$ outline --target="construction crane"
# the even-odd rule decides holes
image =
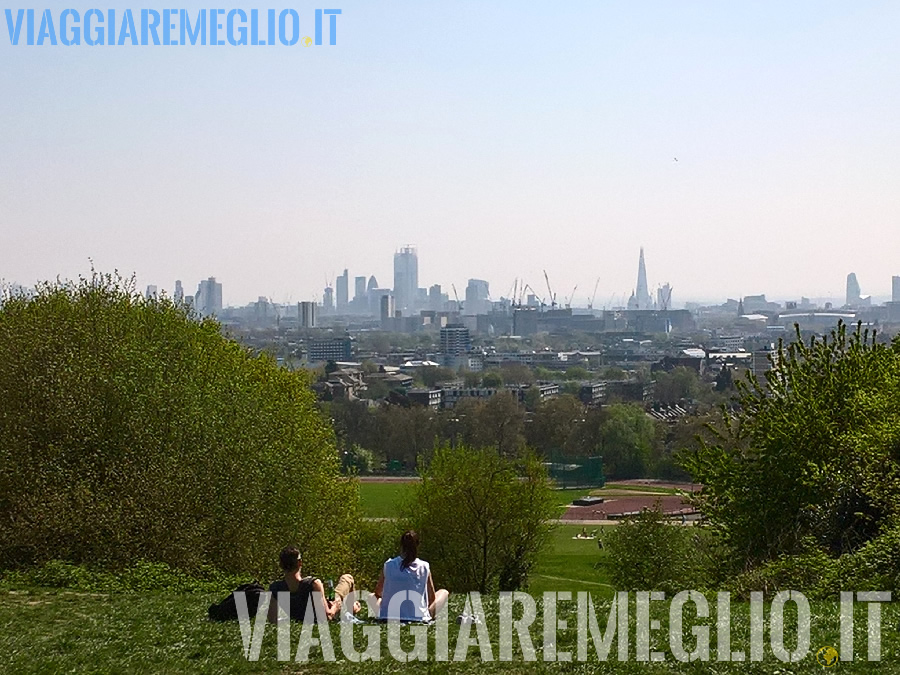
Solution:
[[[589,303],[588,304],[588,309],[591,310],[593,309],[593,305],[600,279],[599,275],[596,281],[594,289]]]
[[[523,300],[525,296],[526,291],[531,291],[531,293],[537,297],[537,293],[529,284],[525,283],[521,291],[522,295],[521,295],[519,304],[521,305]],[[543,298],[538,298],[541,304],[545,304]]]
[[[565,308],[568,309],[571,307],[571,303],[573,298],[574,298],[575,291],[577,290],[577,283],[573,288],[572,292],[568,298],[565,303]]]
[[[556,308],[555,295],[552,291],[550,284],[548,275],[545,269],[543,272],[547,286],[548,290],[548,298],[551,302],[551,309]]]
[[[451,288],[452,288],[457,305],[457,309],[459,313],[462,313],[463,307],[462,303],[460,302],[458,294],[456,289],[455,284],[451,283]]]
[[[673,288],[667,284],[659,290],[663,291],[659,293],[661,302],[661,310],[665,311],[669,309],[669,304],[671,301],[671,295]]]

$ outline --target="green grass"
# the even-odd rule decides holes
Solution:
[[[0,592],[0,672],[21,673],[89,672],[102,673],[397,673],[409,667],[390,657],[385,630],[381,631],[381,661],[356,664],[350,662],[324,663],[318,647],[313,647],[309,663],[278,662],[276,632],[270,626],[264,634],[259,662],[244,659],[239,627],[236,623],[216,624],[205,620],[206,606],[216,598],[206,594],[88,594],[32,589],[26,592]],[[441,673],[482,672],[679,673],[711,675],[716,674],[822,673],[814,655],[819,646],[839,644],[837,602],[812,602],[811,652],[799,663],[784,664],[773,656],[767,634],[763,662],[723,663],[680,663],[673,658],[668,639],[668,603],[653,603],[651,616],[661,624],[660,629],[651,631],[651,649],[666,652],[665,662],[652,664],[635,662],[635,618],[633,601],[629,609],[629,662],[617,661],[615,641],[609,661],[599,663],[591,650],[588,663],[524,663],[517,641],[512,663],[482,663],[476,647],[470,648],[466,662],[427,664],[428,671]],[[900,673],[900,642],[896,628],[900,613],[896,603],[883,607],[881,663],[841,662],[832,672],[855,673]],[[731,649],[747,652],[749,629],[748,605],[732,603]],[[574,603],[561,603],[558,618],[568,622],[568,628],[557,631],[558,650],[576,652],[576,618]],[[485,619],[494,660],[498,657],[498,598],[484,598]],[[689,608],[685,620],[685,649],[692,649],[691,625],[710,626],[711,657],[715,658],[716,632],[715,617],[695,620]],[[865,609],[858,606],[856,622],[857,658],[865,656]],[[541,659],[543,616],[541,599],[537,597],[537,618],[529,631]],[[598,600],[592,591],[602,631],[609,612],[608,602]],[[464,596],[457,595],[451,598],[450,617],[454,617],[464,610]],[[792,647],[793,618],[790,611],[785,612],[786,646]],[[342,659],[338,626],[331,626],[331,636],[337,656]],[[449,629],[450,654],[456,647],[459,627],[452,622]],[[296,652],[300,630],[295,624],[291,632],[291,653]],[[413,638],[403,628],[402,646],[409,651]],[[365,645],[359,627],[354,638],[358,650]],[[434,655],[433,628],[429,628],[429,655]],[[714,598],[710,610],[715,613]]]
[[[530,577],[529,593],[540,593],[547,591],[588,591],[598,597],[609,597],[613,592],[604,566],[598,563],[606,556],[598,547],[596,540],[584,540],[572,539],[582,530],[581,526],[567,525],[554,527],[549,545],[541,555]],[[587,527],[588,531],[599,529],[602,536],[602,528]]]
[[[395,482],[386,482],[382,483],[372,482],[360,482],[359,487],[360,499],[363,516],[367,518],[393,518],[397,517],[400,502],[409,489],[409,483]]]

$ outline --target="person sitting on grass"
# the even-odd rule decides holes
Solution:
[[[383,620],[392,620],[426,622],[431,621],[447,602],[450,593],[445,589],[435,590],[429,563],[418,558],[419,537],[415,531],[410,530],[403,534],[400,541],[401,555],[386,561],[374,592],[379,618]],[[417,600],[407,599],[391,608],[391,599],[396,595],[411,592],[419,595]]]
[[[269,587],[271,595],[268,611],[268,621],[274,624],[278,618],[278,592],[289,592],[289,616],[291,620],[304,621],[309,607],[309,620],[314,621],[316,616],[324,616],[328,620],[340,618],[343,601],[355,588],[353,576],[346,574],[341,575],[334,589],[335,599],[330,601],[326,599],[324,587],[320,579],[312,577],[301,577],[302,560],[299,550],[295,547],[285,547],[280,554],[280,565],[283,571],[283,578],[272,583]],[[355,602],[353,608],[354,615],[360,611],[359,603]]]

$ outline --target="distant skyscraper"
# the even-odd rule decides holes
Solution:
[[[442,290],[440,284],[435,284],[430,287],[429,292],[429,300],[428,302],[430,309],[437,311],[442,308]]]
[[[469,279],[465,294],[465,300],[464,309],[465,313],[470,315],[485,314],[490,310],[489,294],[489,285],[487,281],[476,279]]]
[[[336,302],[337,312],[346,311],[349,300],[349,276],[348,271],[346,268],[342,275],[338,276],[336,280]]]
[[[357,276],[355,279],[355,293],[354,300],[360,303],[365,303],[367,291],[366,282],[367,281],[365,276]]]
[[[182,280],[175,280],[175,287],[173,297],[174,302],[179,304],[183,302],[184,298],[184,293],[182,284]]]
[[[861,302],[861,290],[855,273],[851,273],[847,275],[846,288],[846,305],[850,307],[857,307]]]
[[[418,291],[418,268],[417,253],[415,248],[408,246],[400,249],[394,256],[394,292],[396,309],[402,311],[407,314],[414,310]]]
[[[386,293],[380,296],[380,319],[383,327],[387,327],[394,316],[395,308],[395,298],[390,293]]]
[[[223,306],[222,297],[222,284],[215,281],[215,277],[211,277],[206,280],[201,281],[194,299],[195,307],[200,316],[209,316],[221,314]]]
[[[158,294],[158,289],[156,285],[148,285],[146,289],[146,299],[156,299]]]
[[[334,309],[334,290],[331,286],[327,286],[324,290],[323,297],[323,311],[326,313],[331,313]]]
[[[300,326],[303,328],[312,328],[316,327],[316,303],[304,301],[299,303],[298,304],[298,313],[300,321]]]
[[[640,249],[638,275],[636,288],[631,300],[629,302],[629,309],[633,309],[646,310],[653,309],[653,301],[648,289],[647,277],[644,256],[644,250],[642,246]]]
[[[672,287],[667,283],[658,288],[657,293],[657,308],[661,310],[669,310],[673,309],[672,304]]]
[[[892,302],[900,303],[900,276],[892,276]]]

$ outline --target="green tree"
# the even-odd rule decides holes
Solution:
[[[715,390],[718,392],[726,392],[734,390],[734,385],[732,369],[726,365],[721,368],[715,379]]]
[[[535,376],[531,369],[526,365],[518,363],[504,363],[501,367],[502,378],[503,382],[511,384],[531,384],[535,382]]]
[[[167,299],[144,299],[134,291],[134,282],[96,273],[90,280],[40,285],[33,297],[6,295],[0,308],[0,523],[0,565],[37,564],[52,558],[113,568],[133,564],[136,557],[192,571],[207,566],[243,574],[271,571],[274,553],[288,543],[297,543],[316,570],[335,570],[352,559],[351,537],[359,514],[356,484],[341,478],[333,431],[318,410],[305,375],[279,368],[270,356],[254,354],[223,336],[216,321],[196,321],[186,308]]]
[[[429,388],[433,387],[439,382],[451,381],[455,379],[455,373],[451,370],[447,368],[439,366],[430,366],[419,369],[419,374],[424,385]]]
[[[483,387],[497,389],[503,386],[503,378],[500,372],[496,370],[489,370],[484,373],[481,379],[481,383]]]
[[[555,452],[570,455],[581,454],[578,447],[579,435],[578,429],[584,417],[584,405],[573,396],[564,395],[544,402],[538,407],[527,427],[527,444],[546,457]]]
[[[667,373],[663,372],[657,373],[654,388],[654,398],[661,403],[672,404],[685,400],[690,400],[696,398],[700,391],[701,384],[697,372],[690,368],[680,366]]]
[[[601,443],[604,468],[607,477],[624,478],[642,477],[648,475],[651,462],[651,455],[656,437],[656,429],[655,424],[638,405],[624,404],[613,404],[606,409],[602,432]]]
[[[565,372],[565,379],[570,380],[585,380],[590,378],[590,371],[581,366],[575,366],[568,368]]]
[[[781,342],[764,381],[738,382],[740,408],[725,415],[717,443],[703,443],[697,451],[685,454],[681,462],[704,487],[699,500],[700,507],[741,567],[803,551],[811,542],[834,555],[854,550],[877,535],[900,511],[900,397],[900,338],[885,346],[859,327],[850,335],[842,323],[829,337],[804,343],[799,337],[787,346]]]
[[[547,538],[550,527],[547,523],[554,514],[553,502],[547,475],[542,465],[535,459],[516,461],[505,459],[492,449],[483,450],[461,445],[455,448],[443,447],[437,449],[430,464],[420,469],[422,480],[416,485],[404,510],[404,523],[419,532],[422,540],[421,555],[431,563],[436,579],[453,591],[479,590],[482,594],[498,590],[515,590],[526,586],[529,574]]]
[[[616,527],[608,529],[603,538],[604,547],[607,552],[610,575],[615,587],[621,590],[659,590],[669,593],[676,593],[687,588],[695,588],[705,581],[702,568],[697,529],[677,527],[668,523],[658,504],[652,509],[645,509],[637,515],[622,522]]]
[[[464,386],[468,388],[476,388],[481,384],[482,380],[481,376],[478,372],[470,371],[463,371],[463,378]]]

